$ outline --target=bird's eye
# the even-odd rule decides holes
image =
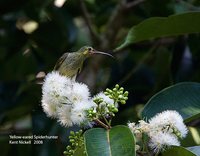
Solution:
[[[93,49],[90,47],[87,49],[90,51]]]

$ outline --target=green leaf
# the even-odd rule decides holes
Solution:
[[[173,146],[173,147],[169,149],[162,153],[162,156],[195,156],[195,154],[183,147],[179,146]]]
[[[82,148],[77,148],[74,154],[72,155],[75,156],[86,156],[86,153],[84,153],[84,147],[80,147]]]
[[[192,147],[187,147],[188,150],[192,152],[198,156],[200,155],[200,146],[194,146]]]
[[[185,13],[172,15],[168,17],[153,17],[146,20],[145,20],[137,25],[132,27],[128,33],[124,43],[119,47],[117,48],[118,50],[123,48],[129,45],[130,44],[142,41],[156,38],[161,37],[173,36],[185,34],[194,33],[199,33],[200,31],[200,12],[189,12]]]
[[[164,89],[153,96],[147,103],[144,108],[142,112],[142,117],[148,119],[152,117],[156,114],[161,112],[165,110],[175,110],[179,112],[182,116],[185,121],[190,121],[199,116],[200,116],[200,83],[190,82],[184,82],[169,87]]]
[[[200,129],[196,127],[188,127],[188,131],[189,130],[187,135],[186,138],[185,137],[182,141],[181,139],[181,145],[185,147],[196,146],[196,145],[200,145]]]
[[[131,132],[128,127],[119,125],[114,127],[109,130],[108,130],[101,128],[96,128],[86,131],[84,135],[85,139],[86,153],[87,151],[88,156],[131,156],[135,156],[135,142],[133,134]]]

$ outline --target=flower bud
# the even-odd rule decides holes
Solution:
[[[124,97],[121,95],[119,95],[118,98],[121,99]]]
[[[118,90],[123,91],[124,91],[124,88],[122,87]]]
[[[106,96],[110,94],[108,92],[104,92],[104,93]]]
[[[66,148],[68,150],[72,149],[70,148],[72,147],[68,145]]]
[[[105,90],[108,92],[111,90],[108,88]]]
[[[111,95],[107,96],[111,99],[113,98]]]
[[[117,85],[116,83],[115,88],[118,89],[119,87],[118,83]]]
[[[124,96],[128,96],[128,91],[125,91],[124,94]]]
[[[119,94],[123,94],[123,91],[119,91]]]
[[[125,104],[127,102],[124,100],[119,101],[122,103],[120,104]]]
[[[73,143],[75,140],[74,139],[70,139],[69,142]]]
[[[101,97],[99,100],[99,103],[102,103],[103,101],[103,99]]]
[[[70,135],[73,136],[75,135],[74,131],[70,131]]]
[[[122,99],[127,100],[128,100],[128,97],[125,97]]]
[[[114,113],[117,113],[118,111],[117,107],[116,109],[115,107],[113,110]]]

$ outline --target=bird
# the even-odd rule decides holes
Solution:
[[[112,55],[104,52],[98,51],[93,48],[90,46],[84,46],[81,48],[76,52],[67,52],[62,55],[58,60],[56,63],[55,68],[54,66],[54,71],[58,71],[61,75],[68,77],[74,80],[76,79],[77,74],[79,74],[80,73],[82,69],[83,63],[87,58],[95,54],[99,54],[106,55],[112,57],[113,57]]]

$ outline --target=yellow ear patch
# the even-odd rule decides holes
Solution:
[[[87,49],[82,53],[85,55],[87,55],[88,54],[88,50]]]

